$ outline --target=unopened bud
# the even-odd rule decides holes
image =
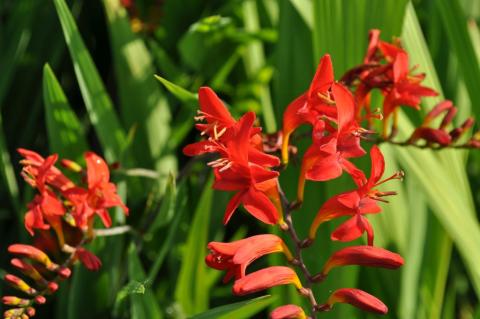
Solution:
[[[4,278],[6,282],[10,284],[12,287],[25,293],[29,295],[32,295],[36,293],[36,290],[28,285],[27,283],[20,278],[16,276],[10,274],[6,274]]]
[[[2,297],[2,303],[9,306],[27,306],[30,304],[30,300],[26,299],[24,299],[14,296],[6,296]]]
[[[46,298],[43,296],[39,295],[34,298],[35,303],[40,304],[44,304],[46,302]]]
[[[50,259],[44,252],[37,248],[29,245],[17,244],[13,244],[8,247],[8,250],[10,253],[26,257],[40,263],[44,265],[48,270],[53,271],[57,270],[59,266],[51,261]]]
[[[77,163],[71,160],[66,159],[62,159],[64,160],[61,160],[61,165],[66,168],[74,172],[78,173],[82,172],[82,167]]]

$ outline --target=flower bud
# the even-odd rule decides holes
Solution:
[[[293,284],[297,289],[301,289],[302,287],[301,283],[295,271],[288,267],[282,266],[273,266],[271,267],[265,268],[247,275],[246,276],[235,281],[233,288],[233,293],[236,295],[245,295],[274,287],[280,285]]]
[[[82,172],[82,167],[77,163],[71,160],[66,159],[62,159],[61,161],[61,165],[66,168],[74,172],[78,173]]]
[[[11,265],[12,265],[22,272],[25,275],[29,277],[37,282],[41,284],[46,284],[46,280],[43,277],[32,265],[27,263],[22,260],[17,258],[13,258],[11,261]]]
[[[37,294],[36,293],[37,291],[33,288],[31,287],[24,281],[20,278],[16,276],[10,274],[6,274],[4,278],[6,282],[10,284],[12,287],[25,293],[29,295]]]
[[[361,290],[352,288],[343,288],[335,291],[329,298],[326,304],[319,306],[319,310],[327,311],[330,310],[335,303],[347,303],[352,305],[363,310],[375,313],[382,314],[386,314],[388,310],[387,306],[381,301],[377,298]]]
[[[44,252],[37,248],[29,245],[17,244],[13,244],[8,247],[8,250],[10,253],[26,257],[42,264],[50,271],[56,271],[59,266],[51,261],[50,259]]]
[[[305,313],[303,309],[300,307],[296,305],[292,304],[288,304],[288,305],[281,306],[273,310],[270,315],[270,319],[305,319],[307,318]]]
[[[2,303],[9,306],[27,306],[30,304],[30,300],[28,299],[24,299],[14,296],[6,296],[2,297]]]
[[[331,256],[326,263],[321,273],[326,276],[330,271],[332,269],[339,266],[356,265],[394,269],[400,267],[404,262],[402,257],[397,254],[381,248],[370,246],[354,246],[350,247],[347,247],[338,251]]]

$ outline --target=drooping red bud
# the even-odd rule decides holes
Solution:
[[[85,249],[81,247],[80,247],[75,251],[76,256],[88,270],[94,271],[98,271],[101,268],[102,264],[99,258],[92,253]]]
[[[245,295],[274,287],[280,285],[293,284],[298,289],[303,288],[295,271],[288,267],[282,266],[273,266],[271,267],[265,268],[247,275],[244,277],[235,281],[233,288],[233,293],[236,295]]]
[[[326,276],[333,268],[341,266],[352,265],[356,265],[394,269],[400,267],[404,262],[403,258],[397,254],[384,249],[372,246],[353,246],[344,248],[338,251],[331,256],[326,263],[321,273]]]
[[[379,314],[386,314],[388,310],[387,306],[383,302],[377,298],[361,290],[352,288],[343,288],[335,291],[329,298],[326,304],[318,307],[320,310],[329,311],[335,303],[347,303],[352,305],[363,310]]]

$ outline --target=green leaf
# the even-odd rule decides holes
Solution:
[[[3,130],[3,121],[0,113],[0,173],[5,184],[13,207],[18,214],[17,215],[21,225],[22,223],[22,217],[20,213],[20,204],[18,184],[16,179],[14,170],[10,159],[10,155],[7,148],[5,136]]]
[[[245,54],[245,67],[247,76],[251,77],[259,72],[265,65],[265,55],[263,45],[260,41],[254,41],[248,45]],[[259,98],[261,105],[265,128],[267,133],[272,133],[277,130],[277,126],[273,109],[269,86],[263,83],[259,88]],[[258,32],[260,28],[257,5],[255,1],[249,0],[251,1],[244,1],[243,4],[244,21],[246,30],[252,32]]]
[[[198,95],[190,92],[183,88],[173,83],[158,75],[155,75],[155,78],[163,84],[167,90],[175,96],[175,97],[193,110],[196,110],[198,106]]]
[[[235,303],[218,307],[192,317],[189,319],[228,319],[232,318],[239,319],[246,319],[250,318],[271,304],[274,299],[268,295],[249,300]]]
[[[471,101],[472,105],[476,106],[480,105],[480,92],[478,89],[478,83],[480,83],[480,67],[470,35],[467,27],[467,23],[465,16],[458,0],[439,0],[434,2],[441,18],[448,41],[457,57],[459,70],[463,77],[466,88]],[[480,108],[473,106],[472,110],[476,117],[480,118]]]
[[[132,147],[139,165],[149,167],[158,167],[154,162],[162,155],[170,134],[170,112],[166,100],[155,81],[153,77],[154,71],[151,55],[142,39],[132,32],[129,18],[126,10],[119,0],[103,0],[107,17],[112,47],[112,52],[122,118],[127,127],[136,126],[136,137]]]
[[[421,188],[427,196],[429,205],[444,228],[452,239],[459,250],[468,271],[477,295],[480,295],[480,270],[477,265],[480,258],[480,252],[477,248],[480,244],[480,228],[476,219],[471,191],[466,176],[462,151],[445,151],[435,154],[430,151],[424,151],[413,149],[395,148],[395,152],[404,167],[418,178]],[[425,84],[441,91],[438,81],[421,32],[413,7],[409,4],[404,29],[404,43],[412,58],[412,64],[419,64],[429,75]],[[413,131],[413,127],[407,118],[401,115],[399,126],[404,137]],[[436,99],[429,99],[430,108]]]
[[[131,304],[131,319],[157,318],[163,318],[163,316],[155,296],[151,290],[145,287],[143,283],[143,289],[139,288],[145,292],[138,295],[138,293],[129,295]],[[144,282],[148,284],[148,279],[146,282],[146,274],[139,258],[136,247],[133,243],[129,245],[128,254],[128,272],[130,280],[134,282]]]
[[[213,190],[211,187],[213,179],[210,177],[208,182],[204,186],[204,190],[199,200],[194,214],[193,220],[190,225],[187,241],[182,256],[182,265],[176,287],[175,294],[176,299],[180,304],[187,315],[192,315],[204,311],[208,308],[209,293],[205,289],[209,277],[205,276],[206,270],[206,266],[204,261],[209,231],[210,219],[210,215],[212,207]]]
[[[120,123],[110,98],[99,75],[94,63],[83,41],[70,11],[64,0],[54,0],[54,2],[64,35],[74,66],[75,71],[80,88],[90,120],[93,125],[104,150],[107,161],[113,161],[122,159],[122,155],[124,151],[124,146],[126,142],[126,135]]]
[[[148,273],[148,280],[153,282],[157,276],[160,269],[169,251],[174,247],[173,243],[186,208],[187,199],[185,185],[181,184],[177,192],[175,188],[174,180],[172,179],[171,186],[167,188],[167,191],[164,197],[164,201],[158,214],[160,219],[166,218],[161,216],[172,214],[173,218],[168,226],[168,232],[166,238],[161,247]],[[155,229],[156,223],[154,222],[149,232],[153,232]]]
[[[43,95],[45,107],[45,114],[47,130],[49,140],[50,150],[53,153],[59,153],[62,157],[72,159],[77,161],[81,159],[84,151],[88,149],[87,143],[84,137],[83,129],[77,117],[71,108],[67,99],[50,66],[46,64],[43,71]]]

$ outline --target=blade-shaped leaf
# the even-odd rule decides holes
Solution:
[[[228,319],[232,318],[239,319],[246,319],[250,318],[271,304],[274,299],[270,296],[266,296],[260,297],[250,300],[235,303],[214,308],[203,313],[194,316],[189,319]]]
[[[153,77],[154,73],[152,58],[143,41],[140,37],[133,33],[126,10],[121,4],[119,0],[103,0],[108,21],[115,70],[122,118],[127,127],[136,126],[135,142],[131,145],[141,166],[154,167],[154,161],[161,156],[170,134],[170,112],[165,98]]]
[[[184,312],[188,315],[190,315],[204,311],[208,308],[209,293],[205,290],[208,278],[205,274],[206,270],[206,266],[204,261],[209,229],[211,208],[212,208],[213,189],[211,188],[212,178],[210,178],[205,187],[203,192],[198,202],[189,230],[187,241],[183,253],[182,264],[175,292],[175,297],[182,307]]]
[[[50,149],[51,153],[59,153],[63,157],[75,160],[80,160],[84,151],[88,149],[87,143],[84,137],[83,129],[77,117],[71,108],[67,99],[50,66],[47,63],[44,67],[43,80],[43,95],[45,107],[45,113]]]
[[[105,156],[108,161],[120,160],[126,145],[126,135],[120,123],[110,98],[99,75],[94,63],[85,45],[70,11],[64,0],[54,0],[54,2],[64,35],[74,66],[74,68],[87,111],[100,141],[105,152]]]

